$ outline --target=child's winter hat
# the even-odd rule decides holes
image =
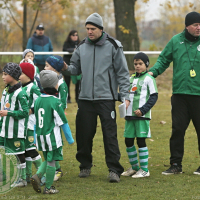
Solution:
[[[54,55],[56,56],[50,56],[46,59],[46,63],[47,61],[56,71],[60,72],[64,65],[64,62],[62,57],[60,56]]]
[[[33,53],[34,58],[35,56],[34,51],[31,49],[25,49],[23,53],[23,58],[25,58],[26,54],[30,52]]]
[[[34,79],[34,75],[35,71],[34,66],[32,64],[25,62],[23,64],[22,62],[19,66],[21,67],[23,73],[26,74],[32,81]]]
[[[133,60],[137,59],[141,59],[145,64],[147,68],[148,67],[150,63],[149,60],[148,56],[144,53],[142,52],[137,53],[134,57]]]
[[[18,64],[10,62],[11,63],[8,63],[4,66],[3,71],[4,72],[11,76],[12,77],[16,80],[18,81],[20,76],[22,72],[22,71]]]
[[[53,71],[49,70],[42,70],[40,73],[40,82],[42,87],[45,88],[55,88],[55,87],[57,84],[59,80],[58,77],[57,73]]]

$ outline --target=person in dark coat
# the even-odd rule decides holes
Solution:
[[[78,32],[75,30],[71,30],[68,35],[66,41],[64,43],[63,47],[63,51],[66,51],[70,53],[73,53],[74,49],[76,48],[80,41],[79,39]],[[64,75],[65,81],[68,87],[68,98],[67,102],[70,103],[71,103],[70,88],[70,82],[72,78],[72,82],[75,84],[75,98],[77,103],[79,90],[79,85],[81,77],[81,75],[77,76],[72,76]],[[70,60],[72,56],[73,55],[64,55],[63,58],[65,62],[69,65],[70,64]]]

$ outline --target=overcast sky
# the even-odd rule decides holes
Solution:
[[[150,0],[146,3],[140,3],[143,1],[139,0],[138,0],[138,4],[139,2],[142,6],[142,10],[143,8],[145,12],[145,18],[144,20],[146,21],[155,19],[159,19],[160,17],[160,13],[159,15],[161,7],[160,4],[161,4],[166,1],[168,0]]]

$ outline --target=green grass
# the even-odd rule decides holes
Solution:
[[[152,138],[147,140],[147,144],[150,156],[149,163],[150,177],[142,179],[134,179],[130,177],[121,177],[121,183],[109,183],[107,180],[108,171],[104,157],[104,150],[102,134],[100,121],[98,119],[97,132],[94,139],[93,150],[93,164],[91,176],[87,178],[82,179],[78,177],[79,169],[79,163],[75,160],[76,150],[76,143],[73,145],[68,145],[65,139],[64,144],[64,160],[60,162],[64,175],[59,181],[53,184],[60,190],[60,193],[53,195],[45,195],[36,193],[29,184],[26,188],[16,188],[5,194],[0,196],[0,199],[46,199],[93,200],[105,200],[109,199],[124,200],[130,200],[134,199],[143,200],[164,200],[175,199],[179,200],[190,199],[200,199],[199,188],[199,176],[192,174],[199,167],[199,158],[196,132],[191,124],[187,130],[185,138],[185,152],[183,162],[183,174],[167,176],[161,175],[161,172],[167,169],[169,164],[169,158],[170,154],[169,149],[169,140],[171,133],[171,115],[170,111],[171,107],[170,103],[171,91],[172,68],[168,68],[166,72],[157,78],[157,81],[159,93],[159,98],[152,110],[151,130]],[[126,152],[123,135],[125,120],[120,118],[118,113],[117,121],[118,127],[118,138],[121,155],[121,163],[125,169],[129,168],[130,166]],[[69,104],[66,111],[68,120],[74,137],[75,139],[75,119],[77,110],[77,106],[74,99],[74,86],[73,83],[71,89],[73,97],[72,99],[73,103]],[[165,121],[167,124],[160,124],[160,121]],[[117,102],[116,106],[117,112],[119,103]]]
[[[19,63],[22,59],[22,55],[0,55],[0,70],[2,70],[6,63],[11,62]]]

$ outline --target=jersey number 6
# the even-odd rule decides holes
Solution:
[[[40,108],[38,111],[38,116],[39,124],[39,128],[42,128],[43,126],[43,118],[42,114],[43,116],[45,112],[43,108]]]

